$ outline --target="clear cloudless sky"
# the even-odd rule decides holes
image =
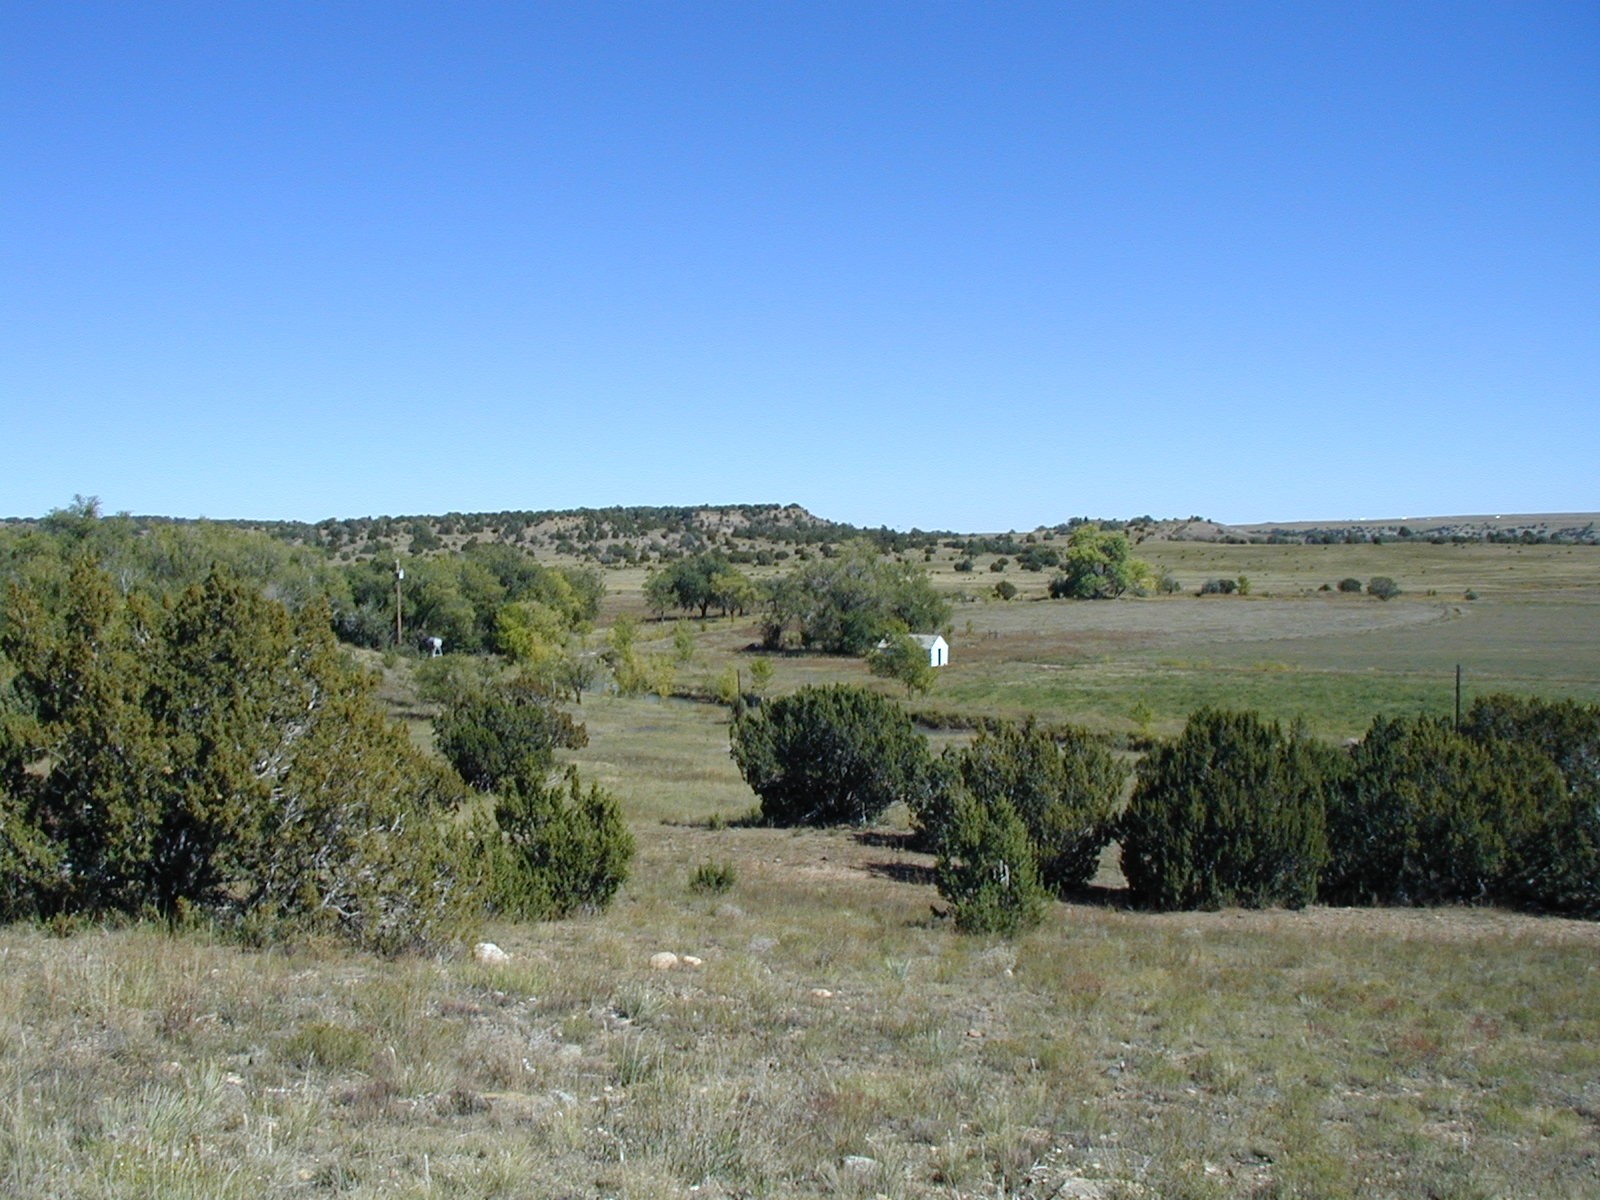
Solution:
[[[287,519],[635,504],[798,502],[831,519],[902,528],[1023,529],[1080,515],[1206,516],[1231,521],[1600,509],[1600,6],[1593,1],[1288,3],[575,0],[566,3],[6,0],[0,27],[0,515],[30,516],[97,494],[108,512]]]

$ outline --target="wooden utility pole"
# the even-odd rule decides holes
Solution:
[[[404,572],[397,557],[394,565],[395,581],[395,612],[396,634],[396,648],[400,647],[403,643],[402,591],[401,586],[404,576]]]

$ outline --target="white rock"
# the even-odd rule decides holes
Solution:
[[[507,964],[512,957],[497,945],[491,942],[479,942],[473,948],[473,957],[476,962],[485,965],[497,966]]]
[[[703,965],[703,959],[693,955],[684,955],[681,960],[684,965],[693,968],[697,968]]]
[[[811,989],[810,994],[812,998],[820,1000],[831,999],[834,994],[831,990],[819,987]]]
[[[674,953],[667,951],[662,951],[654,954],[650,957],[649,964],[652,969],[664,971],[674,969],[679,963],[679,957]]]

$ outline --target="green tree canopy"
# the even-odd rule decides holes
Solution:
[[[953,786],[983,805],[1007,804],[1021,819],[1036,853],[1041,882],[1058,895],[1085,885],[1096,873],[1100,853],[1112,838],[1128,770],[1102,743],[1085,731],[1072,728],[1046,732],[1030,720],[1023,723],[1004,721],[985,723],[968,746],[947,751],[941,762],[943,779],[933,791],[928,807],[916,815],[935,851],[945,835],[954,805]]]
[[[803,645],[832,653],[863,654],[890,632],[935,632],[948,625],[950,604],[936,592],[922,566],[880,559],[870,543],[856,540],[834,555],[805,563],[775,583],[769,593],[765,633],[768,644],[780,644],[788,631],[795,631]]]
[[[1148,572],[1148,565],[1132,557],[1130,543],[1125,533],[1105,531],[1093,523],[1080,525],[1071,532],[1061,572],[1052,579],[1048,589],[1052,598],[1096,599],[1113,598],[1141,585]]]
[[[515,678],[453,697],[435,725],[436,745],[467,783],[480,790],[501,790],[508,780],[547,775],[554,765],[554,751],[559,748],[581,748],[588,742],[586,728],[554,705],[545,690],[532,680]]]
[[[1351,753],[1350,769],[1343,786],[1329,796],[1327,821],[1332,857],[1324,873],[1323,894],[1333,902],[1421,904],[1488,901],[1512,891],[1524,850],[1548,829],[1547,816],[1562,809],[1566,792],[1555,765],[1531,747],[1514,740],[1473,738],[1435,717],[1378,719]]]
[[[937,680],[937,669],[931,665],[928,651],[909,634],[891,634],[867,655],[868,668],[874,675],[895,680],[906,687],[908,696],[915,694],[927,694]]]
[[[374,949],[401,949],[435,940],[475,894],[470,856],[451,846],[450,825],[435,813],[463,792],[454,775],[412,749],[405,732],[383,718],[371,697],[371,682],[348,666],[332,637],[326,608],[311,604],[295,615],[221,568],[161,608],[137,594],[119,596],[109,575],[84,553],[57,595],[9,587],[0,650],[13,668],[0,731],[0,789],[10,800],[5,823],[30,835],[8,838],[13,858],[25,851],[36,868],[29,886],[11,889],[12,915],[157,911],[173,917],[193,907],[252,921],[328,927]]]
[[[1041,923],[1049,897],[1039,881],[1035,847],[1023,820],[1004,798],[991,802],[977,799],[958,785],[952,795],[948,825],[940,844],[934,879],[940,895],[951,903],[951,914],[959,931],[1013,937]]]

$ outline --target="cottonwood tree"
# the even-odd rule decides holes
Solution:
[[[1102,530],[1097,524],[1089,523],[1078,526],[1070,535],[1061,572],[1050,581],[1049,592],[1052,598],[1096,599],[1113,598],[1141,585],[1149,570],[1146,564],[1132,557],[1130,543],[1125,533]]]
[[[803,564],[771,586],[763,629],[766,644],[776,647],[793,630],[803,645],[830,653],[863,654],[890,632],[908,630],[935,631],[949,622],[950,604],[935,591],[923,566],[882,560],[869,542],[856,540],[831,556]]]

